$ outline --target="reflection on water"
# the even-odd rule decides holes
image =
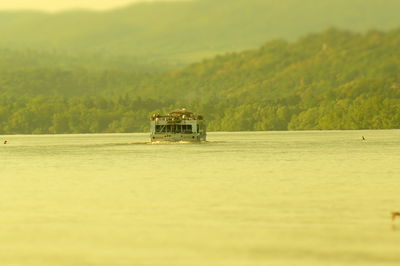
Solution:
[[[393,231],[398,231],[399,229],[399,225],[393,223],[391,228],[392,228]]]
[[[400,261],[399,245],[400,241],[399,220],[391,221],[387,213],[400,209],[398,180],[400,169],[400,130],[386,131],[345,131],[210,133],[207,145],[148,145],[148,134],[126,134],[7,136],[0,137],[0,141],[7,139],[9,144],[0,146],[0,235],[0,262],[6,266],[101,265],[172,265],[176,266],[209,265],[278,265],[293,266],[350,265],[375,266],[398,265]]]

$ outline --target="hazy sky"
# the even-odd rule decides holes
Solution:
[[[68,9],[82,8],[89,9],[95,9],[99,10],[122,6],[126,5],[130,3],[139,2],[147,2],[155,0],[0,0],[0,10],[17,9],[30,9],[52,11],[58,11]],[[156,0],[159,1],[171,1],[169,0]]]

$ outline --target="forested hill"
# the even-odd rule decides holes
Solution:
[[[400,17],[397,12],[400,8],[400,0],[287,0],[283,1],[271,0],[194,0],[192,1],[179,1],[140,3],[124,8],[104,12],[84,11],[73,11],[51,14],[36,12],[0,12],[0,48],[36,49],[46,51],[50,49],[71,52],[80,52],[91,53],[100,52],[104,54],[127,54],[159,60],[170,60],[174,62],[194,62],[221,53],[259,47],[268,40],[279,39],[293,40],[310,33],[322,31],[331,26],[361,32],[371,29],[390,30],[400,26]]]
[[[358,34],[331,29],[319,34],[310,35],[295,42],[277,41],[269,42],[260,49],[220,56],[167,75],[147,91],[155,95],[179,99],[182,103],[193,102],[196,110],[208,114],[210,128],[217,130],[276,130],[299,129],[357,129],[380,128],[400,128],[400,48],[400,30],[388,32],[371,31],[365,34]]]
[[[365,129],[400,128],[400,48],[400,29],[388,32],[370,31],[364,35],[331,29],[322,33],[306,36],[295,42],[273,41],[267,43],[259,49],[223,55],[193,65],[178,71],[151,74],[123,75],[118,71],[99,72],[107,76],[107,86],[98,93],[94,90],[104,82],[100,79],[96,80],[88,79],[88,72],[65,70],[63,76],[72,83],[65,85],[59,74],[51,75],[55,68],[46,69],[40,66],[42,72],[29,76],[31,72],[36,70],[34,66],[26,69],[18,67],[16,72],[0,69],[0,78],[9,74],[11,78],[0,80],[0,133],[52,133],[117,132],[147,131],[148,117],[153,112],[167,112],[178,107],[186,107],[204,115],[207,119],[210,130],[286,130],[315,129]],[[39,88],[23,96],[13,90],[20,91],[30,87],[29,81]],[[71,84],[80,84],[80,90],[70,95],[68,89]]]
[[[116,94],[132,90],[133,87],[139,87],[142,82],[148,82],[174,66],[169,63],[158,62],[156,63],[146,59],[133,56],[110,56],[99,53],[95,54],[73,54],[54,52],[41,52],[34,50],[27,50],[21,51],[6,49],[0,49],[0,94],[3,93],[10,95],[15,95],[20,97],[25,95],[29,96],[42,94],[47,96],[54,95],[60,95],[68,97],[88,95],[95,96],[101,94]]]

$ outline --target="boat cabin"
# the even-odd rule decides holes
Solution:
[[[163,115],[155,114],[150,118],[150,137],[152,142],[170,141],[171,142],[188,141],[193,142],[206,140],[206,126],[203,117],[192,113],[183,108],[178,110],[173,111],[167,115]]]

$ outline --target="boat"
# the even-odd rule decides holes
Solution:
[[[206,141],[206,125],[204,120],[201,115],[197,115],[183,108],[181,109],[175,110],[166,115],[153,114],[150,119],[150,136],[151,142],[199,142]]]

